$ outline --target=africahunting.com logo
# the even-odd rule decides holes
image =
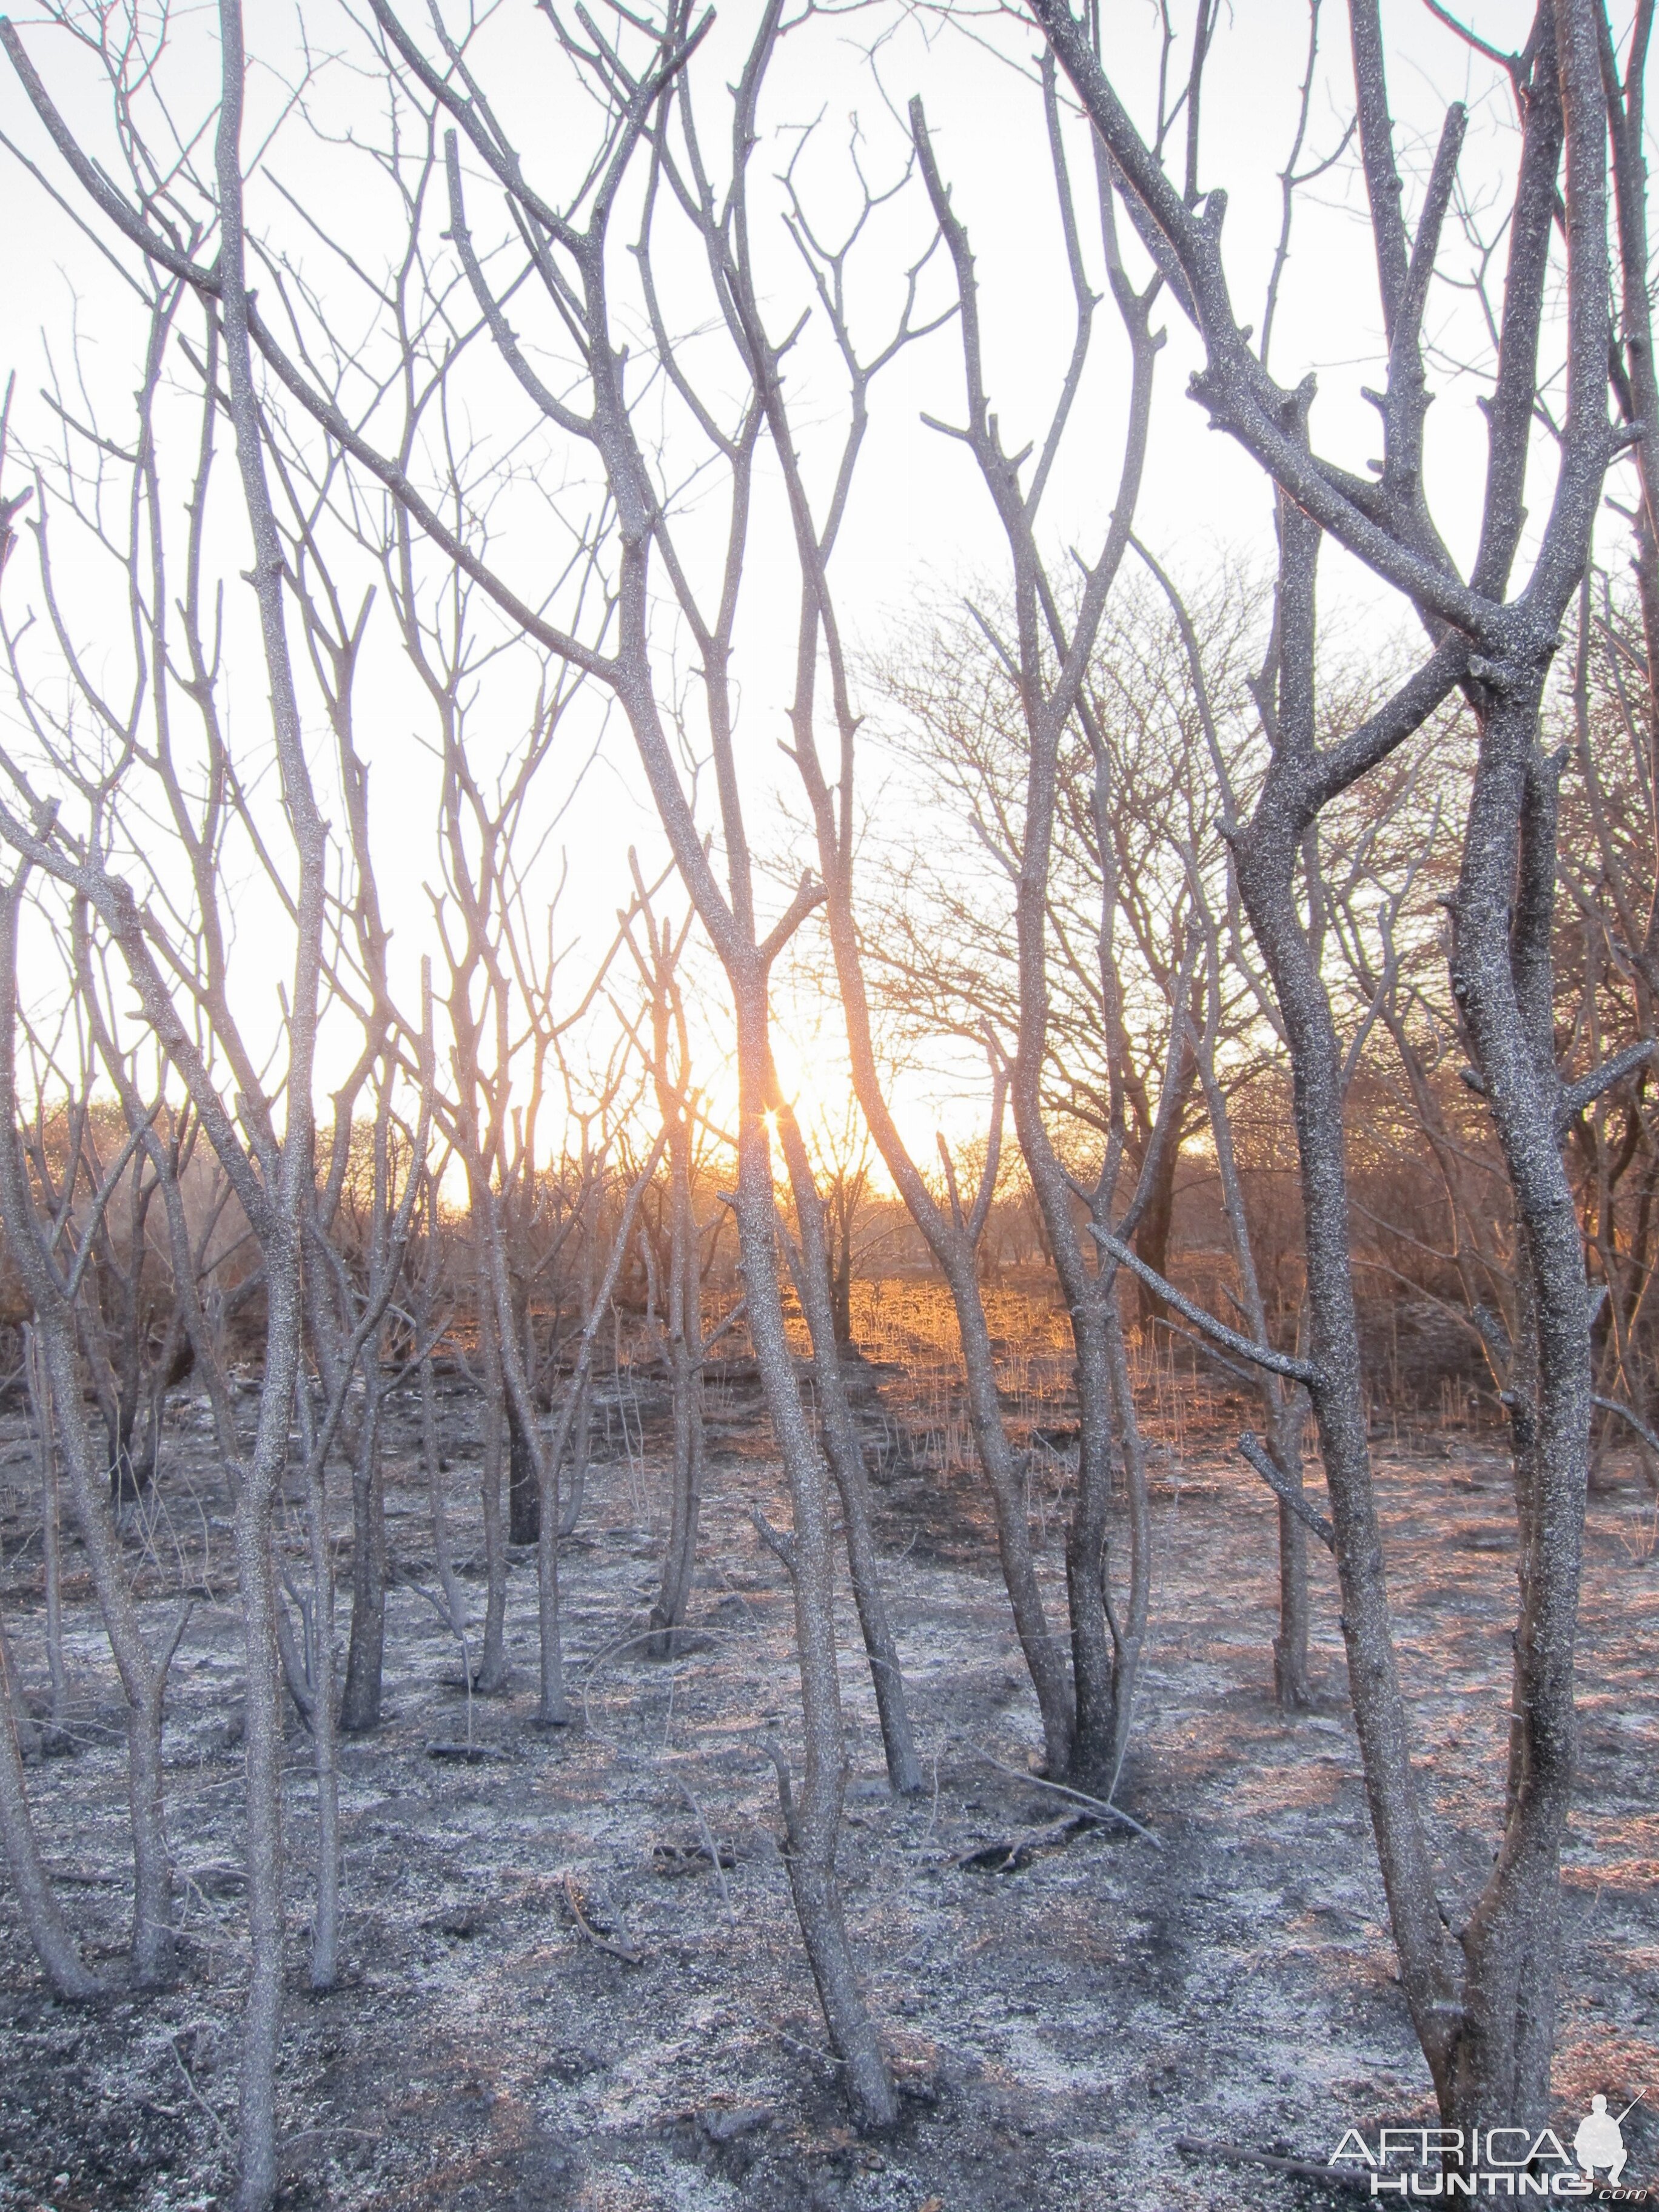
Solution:
[[[1327,2163],[1353,2179],[1367,2179],[1371,2196],[1443,2199],[1484,2197],[1584,2197],[1638,2203],[1654,2202],[1652,2192],[1625,2183],[1628,2155],[1621,2124],[1644,2091],[1616,2117],[1608,2110],[1607,2096],[1597,2093],[1572,2137],[1571,2153],[1553,2129],[1382,2127],[1372,2142],[1358,2128],[1347,2130]]]

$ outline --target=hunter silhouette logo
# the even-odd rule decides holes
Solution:
[[[1597,2093],[1592,2099],[1592,2112],[1581,2121],[1573,2139],[1573,2153],[1583,2172],[1592,2179],[1596,2168],[1607,2167],[1608,2183],[1618,2185],[1628,2158],[1620,2124],[1629,2111],[1615,2118],[1608,2114],[1606,2095]]]

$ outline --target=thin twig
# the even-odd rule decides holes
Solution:
[[[228,2151],[229,2146],[223,2126],[219,2118],[197,2089],[179,2049],[176,2039],[170,2035],[167,2039],[168,2047],[179,2069],[191,2099],[207,2118],[213,2127],[221,2151]]]
[[[703,1844],[709,1856],[719,1892],[730,1921],[736,1927],[736,1917],[717,1844],[699,1801],[681,1778],[675,1776],[676,1784],[697,1821]]]
[[[1161,1850],[1161,1840],[1151,1831],[1113,1803],[1050,1780],[1010,1767],[970,1739],[958,1735],[952,1738],[998,1771],[1038,1789],[1046,1790],[1118,1821]]]
[[[567,1872],[563,1879],[563,1888],[566,1899],[578,1929],[593,1946],[627,1964],[637,1966],[644,1963],[643,1954],[609,1940],[596,1932],[584,1916],[579,1899],[580,1894],[574,1875]]]

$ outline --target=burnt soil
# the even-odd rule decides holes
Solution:
[[[289,1993],[280,2087],[285,2205],[295,2208],[948,2212],[1340,2204],[1327,2188],[1178,2150],[1183,2136],[1323,2161],[1346,2128],[1433,2118],[1427,2080],[1397,1984],[1346,1698],[1331,1562],[1314,1546],[1316,1709],[1289,1720],[1270,1701],[1276,1566],[1272,1500],[1225,1449],[1243,1413],[1143,1373],[1154,1473],[1155,1582],[1150,1650],[1119,1802],[1146,1830],[1081,1823],[1029,1778],[1040,1740],[977,1483],[954,1449],[944,1395],[892,1358],[853,1370],[873,1462],[887,1578],[929,1784],[918,1801],[891,1798],[855,1621],[845,1603],[840,1638],[851,1765],[842,1875],[863,1982],[905,2094],[896,2135],[862,2141],[847,2124],[793,1920],[762,1732],[798,1746],[790,1595],[748,1514],[784,1514],[750,1370],[734,1361],[714,1381],[702,1560],[686,1649],[664,1663],[632,1644],[654,1589],[666,1405],[659,1383],[633,1370],[609,1388],[582,1524],[561,1554],[573,1725],[536,1730],[534,1556],[515,1555],[509,1578],[510,1693],[471,1701],[472,1762],[431,1751],[467,1741],[468,1704],[456,1644],[413,1584],[431,1584],[433,1547],[413,1426],[395,1430],[387,1474],[391,1559],[384,1723],[342,1746],[344,1977],[327,1996],[306,1986],[314,1799],[306,1735],[289,1734]],[[243,1974],[239,1641],[225,1496],[209,1472],[205,1413],[179,1401],[159,1498],[127,1519],[151,1636],[171,1623],[181,1581],[200,1591],[174,1667],[167,1735],[169,1830],[184,1899],[184,1978],[161,1996],[120,1988],[130,1902],[119,1698],[79,1551],[66,1537],[65,1640],[75,1700],[67,1752],[30,1765],[34,1814],[72,1924],[117,1992],[86,2008],[53,2002],[0,1890],[0,2206],[206,2210],[229,2186]],[[1659,1582],[1653,1495],[1636,1467],[1612,1464],[1589,1502],[1581,1667],[1582,1764],[1568,1858],[1562,2018],[1553,2088],[1567,2136],[1599,2089],[1618,2110],[1659,2076],[1659,1691],[1652,1663]],[[1378,1486],[1420,1770],[1454,1922],[1489,1865],[1501,1795],[1514,1574],[1514,1521],[1496,1437],[1379,1439]],[[38,1496],[27,1431],[15,1413],[0,1417],[7,1616],[26,1682],[44,1686]],[[1063,1618],[1060,1540],[1069,1442],[1058,1396],[1030,1395],[1029,1359],[1008,1391],[1033,1455],[1032,1509],[1053,1619]],[[475,1404],[457,1384],[442,1408],[456,1547],[481,1618]],[[1639,2104],[1625,2124],[1636,2184],[1659,2172],[1659,2114]]]

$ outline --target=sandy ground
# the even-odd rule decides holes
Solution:
[[[472,1704],[477,1765],[428,1755],[469,1725],[455,1644],[412,1590],[391,1597],[385,1726],[344,1749],[345,1977],[327,1997],[304,1984],[314,1804],[305,1735],[290,1735],[291,1989],[281,2085],[286,2205],[312,2208],[577,2208],[593,2212],[710,2212],[778,2207],[935,2212],[1351,2203],[1262,2169],[1234,2171],[1177,2151],[1183,2134],[1323,2160],[1346,2128],[1432,2115],[1426,2075],[1400,1997],[1347,1710],[1329,1560],[1315,1559],[1317,1711],[1287,1723],[1269,1699],[1275,1568],[1270,1499],[1185,1413],[1156,1453],[1154,1633],[1121,1800],[1152,1837],[1106,1825],[1060,1832],[1064,1806],[1024,1778],[1039,1735],[973,1480],[911,1448],[899,1384],[875,1370],[862,1396],[881,1467],[880,1533],[929,1788],[913,1803],[887,1796],[870,1691],[849,1607],[840,1640],[853,1771],[843,1863],[849,1917],[867,1987],[906,2094],[898,2136],[870,2145],[846,2126],[792,1917],[760,1726],[796,1741],[789,1595],[747,1520],[778,1487],[741,1371],[717,1395],[694,1649],[667,1664],[618,1647],[641,1622],[655,1577],[653,1442],[662,1408],[636,1392],[624,1449],[621,1407],[562,1570],[578,1724],[554,1736],[532,1729],[536,1589],[528,1557],[511,1571],[512,1693]],[[186,2210],[219,2203],[231,2170],[240,1976],[239,1637],[222,1498],[205,1488],[172,1506],[183,1559],[206,1583],[177,1662],[167,1733],[169,1826],[185,1893],[186,1977],[173,1992],[74,2008],[51,2002],[0,1892],[0,2206]],[[1581,1672],[1583,1763],[1568,1863],[1564,2011],[1554,2087],[1568,2133],[1597,2089],[1620,2107],[1659,2078],[1659,1690],[1652,1668],[1659,1570],[1651,1496],[1633,1471],[1591,1498]],[[1503,1462],[1492,1445],[1378,1448],[1402,1668],[1420,1727],[1420,1766],[1454,1918],[1489,1862],[1500,1789],[1515,1547]],[[119,1964],[130,1905],[114,1677],[83,1576],[70,1580],[70,1641],[80,1749],[30,1769],[38,1821],[72,1920],[94,1961]],[[7,1613],[27,1675],[41,1680],[39,1549],[19,1491],[5,1521]],[[409,1576],[430,1575],[431,1542],[410,1443],[391,1469],[391,1553]],[[469,1546],[470,1409],[456,1396],[445,1414],[460,1551]],[[1626,2122],[1635,2182],[1659,2175],[1659,2109]],[[0,1421],[0,1480],[29,1481],[19,1425]],[[1059,1519],[1038,1497],[1047,1575],[1059,1615]],[[1005,1873],[963,1865],[982,1845],[1025,1843]],[[716,1882],[687,1791],[730,1863]],[[639,1962],[595,1947],[570,1910],[572,1890],[590,1929]]]

